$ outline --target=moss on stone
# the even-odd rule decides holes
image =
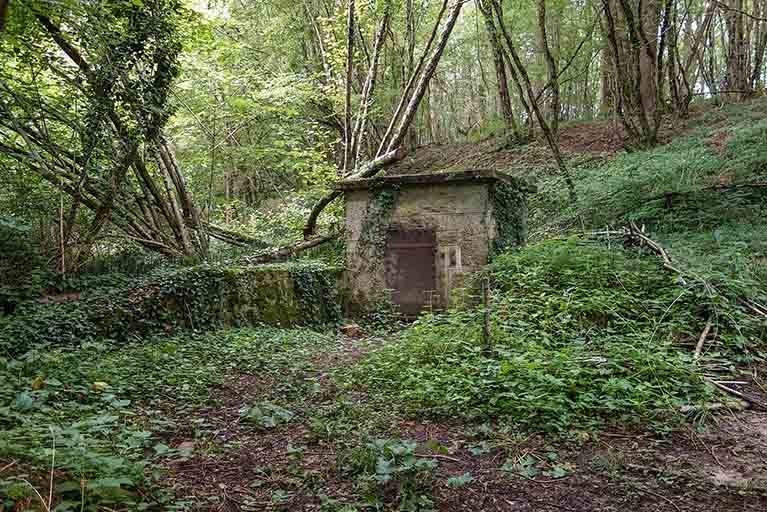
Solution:
[[[0,325],[0,348],[11,353],[18,353],[40,344],[62,345],[103,338],[125,341],[162,332],[169,333],[178,328],[208,329],[223,326],[259,325],[288,326],[298,325],[315,326],[331,324],[340,320],[340,307],[335,289],[340,269],[314,263],[299,263],[262,266],[234,267],[203,265],[163,273],[126,288],[115,289],[108,293],[72,303],[28,306]],[[58,318],[53,328],[50,319],[52,315]]]
[[[513,247],[521,246],[526,243],[528,232],[527,218],[528,214],[527,187],[523,182],[515,180],[509,181],[499,181],[494,184],[491,192],[493,200],[493,212],[496,223],[497,235],[493,243],[493,254],[499,254]]]

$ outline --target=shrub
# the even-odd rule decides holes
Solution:
[[[763,358],[763,333],[736,304],[696,283],[681,285],[659,267],[656,257],[641,257],[626,250],[570,241],[542,243],[498,258],[489,271],[495,286],[492,307],[492,353],[486,354],[482,346],[482,309],[453,312],[447,315],[424,316],[402,335],[400,341],[386,346],[361,363],[350,375],[352,384],[361,385],[384,400],[401,401],[413,412],[467,418],[501,415],[522,429],[556,432],[598,428],[611,421],[628,424],[672,418],[682,405],[704,403],[714,394],[692,361],[691,350],[679,344],[696,340],[710,311],[717,311],[717,340],[709,342],[717,348],[753,358]]]

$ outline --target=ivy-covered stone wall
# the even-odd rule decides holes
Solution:
[[[203,265],[161,273],[126,288],[120,288],[72,302],[57,304],[29,304],[21,306],[11,315],[0,318],[0,356],[16,355],[33,347],[42,347],[46,345],[76,345],[85,341],[104,339],[129,342],[153,334],[170,334],[179,329],[207,329],[219,327],[261,324],[279,326],[332,324],[340,320],[341,310],[336,290],[340,270],[317,263],[290,263],[260,266],[234,267]]]
[[[493,201],[493,214],[497,231],[493,243],[493,254],[499,254],[511,248],[525,245],[528,234],[528,203],[527,194],[536,189],[525,181],[516,179],[509,179],[505,181],[498,181],[493,185],[491,193]]]
[[[349,181],[346,185],[346,288],[350,293],[351,310],[364,310],[365,306],[396,298],[398,294],[388,291],[387,277],[396,275],[400,265],[424,268],[423,253],[418,261],[400,262],[396,253],[386,256],[387,234],[390,230],[408,233],[428,231],[434,234],[434,282],[430,289],[419,290],[424,296],[424,305],[439,308],[449,307],[451,290],[461,286],[465,276],[481,268],[493,255],[524,244],[527,238],[528,194],[535,188],[525,181],[489,170],[385,177],[377,180]],[[413,298],[413,288],[401,292]],[[389,281],[398,282],[396,276]]]

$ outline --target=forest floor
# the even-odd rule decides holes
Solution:
[[[386,343],[380,338],[338,338],[326,351],[312,358],[311,367],[303,374],[294,374],[296,388],[310,380],[318,385],[288,401],[274,393],[274,382],[260,374],[230,374],[224,385],[211,389],[211,399],[220,405],[203,407],[176,421],[203,426],[194,439],[182,430],[164,433],[168,445],[195,448],[188,460],[168,463],[168,484],[180,499],[205,510],[366,510],[418,496],[438,510],[497,511],[685,511],[712,510],[723,511],[764,510],[767,505],[767,413],[754,411],[728,412],[708,418],[704,426],[691,425],[660,435],[648,432],[610,429],[586,439],[566,441],[539,435],[519,439],[495,430],[493,424],[468,424],[460,421],[434,420],[397,414],[396,409],[368,402],[365,394],[337,387],[332,374],[349,369],[374,346]],[[417,442],[412,454],[419,459],[433,459],[438,465],[424,481],[413,475],[401,475],[401,479],[373,493],[364,475],[347,470],[364,440],[385,439],[399,443]],[[289,420],[267,429],[254,427],[241,413],[251,404],[276,402],[291,414]]]
[[[0,510],[312,510],[346,512],[369,510],[522,511],[735,511],[767,509],[766,321],[743,304],[744,297],[767,305],[767,101],[761,100],[695,112],[668,144],[645,151],[625,152],[614,124],[605,122],[564,127],[560,137],[575,179],[579,200],[573,205],[542,144],[506,147],[491,139],[443,148],[422,148],[394,170],[501,167],[537,180],[539,193],[530,198],[530,245],[495,258],[493,265],[495,350],[489,357],[480,348],[480,314],[473,310],[426,317],[399,332],[384,321],[356,338],[304,329],[251,328],[182,333],[125,343],[93,339],[74,345],[42,346],[0,364]],[[670,275],[653,252],[624,240],[593,240],[588,231],[623,228],[630,222],[648,226],[647,234],[664,246],[680,273]],[[747,410],[710,382],[718,378],[749,398],[755,407]],[[705,323],[714,324],[698,358],[692,354]]]

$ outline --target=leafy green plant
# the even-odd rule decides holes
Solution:
[[[467,472],[459,476],[448,478],[445,483],[449,487],[462,487],[467,485],[474,481],[474,477],[468,472]]]
[[[262,402],[244,408],[240,410],[240,415],[243,421],[254,424],[264,429],[272,429],[289,422],[294,418],[295,414],[289,410],[272,403],[266,402]]]
[[[307,393],[311,385],[302,378],[312,368],[311,359],[317,350],[323,350],[332,345],[333,338],[312,331],[262,328],[150,339],[141,344],[85,343],[77,349],[53,347],[29,351],[20,359],[0,359],[0,467],[15,460],[21,468],[14,472],[18,478],[0,478],[0,495],[11,501],[10,509],[35,493],[20,478],[25,478],[36,488],[47,489],[50,466],[54,462],[54,504],[61,510],[100,510],[104,508],[132,508],[146,505],[183,510],[190,507],[175,503],[173,496],[158,485],[163,476],[162,466],[170,459],[185,459],[191,455],[188,449],[168,446],[158,432],[173,428],[199,408],[210,405],[212,393],[236,372],[256,374],[280,384],[264,388],[264,399],[243,412],[246,421],[252,421],[260,428],[276,427],[293,418],[293,413],[275,404],[276,398],[286,399]],[[157,415],[159,410],[176,413]]]
[[[475,419],[498,415],[521,429],[569,434],[600,428],[611,421],[634,426],[648,421],[663,424],[682,419],[679,409],[684,404],[697,404],[713,399],[714,392],[693,363],[690,349],[680,346],[680,342],[696,339],[709,311],[719,311],[719,332],[710,345],[739,356],[764,357],[763,328],[740,306],[694,282],[681,286],[662,269],[654,256],[640,256],[628,250],[572,240],[543,243],[499,257],[489,269],[494,291],[491,324],[493,351],[488,355],[482,350],[482,309],[455,311],[445,315],[424,316],[401,335],[399,342],[384,346],[348,373],[349,385],[361,386],[382,401],[398,403],[415,413]]]
[[[375,439],[359,447],[353,448],[341,454],[338,464],[343,475],[354,477],[364,493],[372,503],[382,502],[396,505],[398,509],[408,511],[431,510],[433,505],[430,495],[430,490],[434,484],[433,470],[439,465],[436,460],[417,454],[418,445],[415,441],[383,439]]]

